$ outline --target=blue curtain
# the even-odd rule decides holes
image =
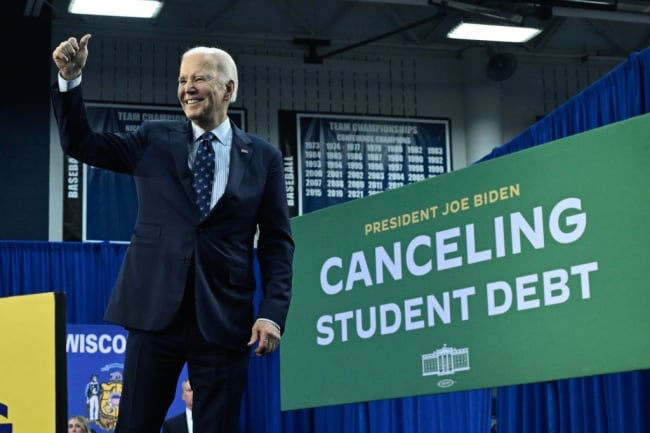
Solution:
[[[249,373],[249,382],[242,405],[240,433],[386,433],[401,432],[424,433],[442,432],[465,433],[489,433],[491,391],[485,390],[372,402],[281,412],[280,407],[279,351],[268,357],[260,358],[252,356]],[[62,292],[66,294],[67,322],[77,324],[101,324],[104,311],[125,252],[128,245],[116,243],[73,243],[0,241],[0,297],[47,292]]]
[[[498,388],[496,404],[497,431],[503,433],[650,433],[650,370],[623,373],[564,380],[553,382]],[[497,148],[477,162],[484,161],[646,113],[650,112],[650,48],[638,53],[634,53],[623,63],[509,142]]]
[[[66,314],[68,323],[84,323],[93,324],[102,323],[103,311],[107,304],[109,296],[127,246],[123,244],[93,243],[64,243],[0,241],[0,297],[45,292],[64,292],[66,296]]]
[[[637,371],[595,376],[542,383],[499,388],[497,393],[496,416],[499,433],[521,432],[532,433],[645,433],[650,432],[650,370]]]
[[[504,145],[493,149],[491,153],[483,157],[479,162],[487,160],[582,132],[649,112],[650,108],[650,47],[642,52],[634,53],[624,62],[565,103]]]

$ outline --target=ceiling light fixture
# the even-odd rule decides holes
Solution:
[[[453,39],[476,40],[498,42],[502,42],[521,43],[526,42],[540,33],[541,29],[529,27],[496,25],[471,23],[461,22],[448,33],[447,37]]]
[[[161,1],[149,0],[71,0],[69,5],[68,12],[75,14],[96,15],[141,18],[154,18],[159,12],[163,4]]]
[[[579,5],[591,6],[608,7],[615,8],[617,5],[617,0],[565,0],[560,2],[566,5],[570,5],[581,6]]]

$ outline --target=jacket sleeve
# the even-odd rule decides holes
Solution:
[[[270,161],[259,220],[259,235],[257,249],[263,295],[260,305],[258,317],[270,319],[277,323],[283,332],[290,302],[292,287],[292,264],[295,245],[292,238],[286,192],[282,160],[282,154],[276,148]]]

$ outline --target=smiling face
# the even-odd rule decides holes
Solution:
[[[226,119],[228,107],[230,103],[234,87],[234,82],[219,75],[218,56],[209,54],[196,53],[186,55],[181,62],[178,84],[178,98],[185,115],[194,123],[206,131],[211,130]]]

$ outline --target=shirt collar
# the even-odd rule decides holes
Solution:
[[[208,132],[212,132],[219,140],[223,144],[227,146],[231,145],[232,137],[232,127],[228,116],[224,121],[216,127],[210,131],[205,131],[191,122],[193,133],[194,141],[196,141],[203,133]]]

